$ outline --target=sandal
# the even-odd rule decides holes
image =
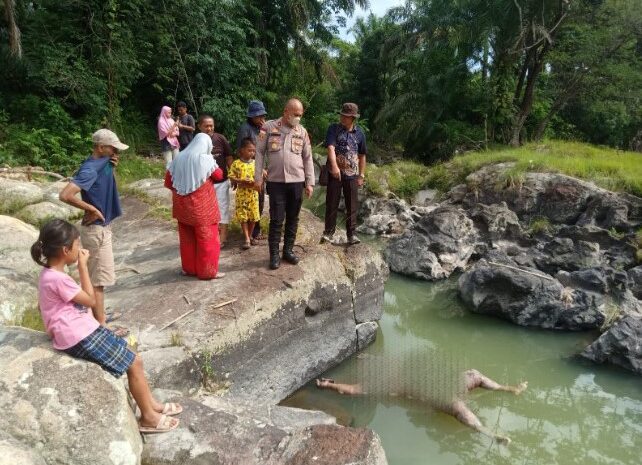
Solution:
[[[267,238],[261,233],[260,233],[253,237],[253,239],[259,241],[264,240]]]
[[[114,325],[110,327],[107,328],[109,329],[113,332],[115,336],[122,338],[124,338],[128,336],[130,332],[128,328],[121,326]]]
[[[241,247],[242,250],[246,250],[250,249],[251,245],[251,241],[246,241]]]
[[[252,238],[250,241],[250,243],[252,246],[256,246],[260,244],[259,243],[257,239],[256,238]]]
[[[177,403],[172,402],[164,403],[164,407],[161,413],[165,415],[172,416],[182,413],[183,409],[181,405]]]
[[[139,425],[139,432],[142,434],[149,434],[169,432],[170,431],[177,428],[180,422],[178,419],[169,417],[166,415],[162,415],[156,427],[151,427]]]

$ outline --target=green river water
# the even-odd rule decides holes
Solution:
[[[522,328],[495,318],[471,313],[458,301],[455,278],[438,284],[408,279],[392,274],[385,287],[385,311],[376,341],[361,354],[352,358],[325,374],[337,381],[356,382],[360,364],[367,362],[368,357],[392,360],[409,347],[433,349],[450,355],[458,368],[475,368],[501,383],[511,384],[528,379],[529,388],[521,396],[478,389],[469,394],[467,402],[483,423],[493,430],[507,434],[514,441],[508,446],[503,446],[464,426],[448,415],[432,410],[420,402],[397,397],[368,396],[350,397],[316,389],[311,383],[285,401],[285,405],[324,410],[336,416],[340,423],[374,429],[381,438],[390,465],[413,464],[449,465],[462,464],[530,464],[534,465],[571,464],[642,464],[642,378],[619,370],[594,365],[572,357],[594,338],[596,334],[554,332]],[[432,373],[418,373],[430,377]]]

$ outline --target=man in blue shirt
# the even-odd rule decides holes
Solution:
[[[341,193],[343,192],[346,208],[346,223],[347,241],[349,245],[357,244],[361,241],[355,234],[358,203],[358,189],[364,184],[367,151],[365,133],[354,123],[359,116],[357,104],[351,103],[344,103],[340,112],[340,123],[336,123],[329,126],[324,144],[327,148],[327,166],[330,174],[326,193],[326,204],[325,227],[321,242],[331,242],[336,228],[337,214]]]
[[[112,235],[110,222],[122,214],[113,168],[118,164],[118,154],[120,150],[125,150],[129,147],[122,143],[115,133],[107,129],[101,129],[92,134],[93,154],[84,161],[69,183],[64,187],[59,196],[60,200],[84,211],[81,229],[81,241],[83,248],[88,249],[90,256],[88,262],[89,273],[96,299],[96,305],[92,308],[95,319],[102,325],[107,325],[104,306],[104,287],[115,284],[115,272],[112,245]],[[80,191],[81,198],[76,197]]]

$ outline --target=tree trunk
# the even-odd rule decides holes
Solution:
[[[539,53],[535,52],[532,59],[532,65],[528,72],[524,94],[512,128],[511,135],[510,145],[515,147],[520,145],[520,135],[524,125],[531,111],[534,97],[535,84],[544,64],[544,57],[550,48],[550,44],[547,40]]]
[[[8,27],[8,36],[11,54],[20,59],[22,56],[21,33],[17,25],[15,12],[16,0],[4,0],[4,5],[5,17]]]

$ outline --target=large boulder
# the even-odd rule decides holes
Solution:
[[[581,290],[566,288],[556,280],[536,269],[515,266],[509,259],[495,256],[495,260],[480,260],[473,268],[461,275],[458,284],[461,297],[476,313],[495,315],[522,326],[532,326],[549,329],[570,330],[583,330],[597,328],[604,324],[603,301],[602,296]]]
[[[441,279],[464,267],[475,250],[475,243],[476,235],[473,222],[462,209],[450,206],[443,206],[421,217],[412,227],[401,236],[392,240],[384,252],[384,256],[391,270],[403,274],[427,280]]]
[[[0,235],[2,242],[0,249],[0,324],[14,323],[19,321],[25,310],[37,306],[37,278],[39,267],[32,259],[30,253],[30,247],[36,240],[39,232],[32,226],[12,217],[0,215]]]
[[[95,364],[73,358],[51,348],[51,343],[46,334],[25,329],[0,327],[0,405],[3,413],[0,417],[0,430],[44,459],[48,465],[136,465],[140,463],[142,444],[135,417],[128,403],[128,399],[123,380],[118,380]]]
[[[44,195],[41,187],[36,183],[21,181],[0,177],[0,212],[13,212],[21,208],[26,205],[43,201]]]
[[[45,201],[25,206],[14,215],[18,218],[26,222],[37,226],[43,224],[52,219],[58,218],[56,219],[72,220],[81,216],[82,216],[82,211],[71,207],[60,202]]]
[[[487,205],[481,203],[474,206],[469,213],[479,231],[489,239],[489,241],[494,242],[504,238],[517,239],[521,237],[523,233],[518,217],[512,210],[510,210],[504,201],[499,204]]]
[[[542,253],[534,259],[536,264],[539,269],[548,273],[553,274],[559,270],[574,271],[601,265],[601,251],[598,243],[579,240],[575,242],[569,238],[555,238],[547,243],[541,243],[539,247]]]
[[[377,435],[370,430],[337,426],[331,417],[323,414],[284,407],[231,403],[210,397],[199,403],[189,399],[177,399],[185,408],[178,430],[170,435],[148,437],[143,456],[143,465],[198,465],[205,464],[234,465],[238,464],[249,465],[340,464],[365,465],[386,465],[386,458]]]
[[[579,226],[596,226],[608,230],[614,230],[622,233],[627,232],[634,232],[642,223],[642,199],[632,195],[609,192],[607,191],[598,196],[590,198],[585,210],[580,216],[576,223]]]
[[[618,321],[582,352],[581,356],[598,363],[608,363],[613,364],[642,375],[642,315],[630,314],[625,316]]]
[[[364,234],[375,235],[393,235],[400,234],[416,220],[419,216],[405,201],[391,194],[388,198],[380,197],[367,197],[360,203],[358,215],[360,219],[360,223],[357,227],[357,231]]]

